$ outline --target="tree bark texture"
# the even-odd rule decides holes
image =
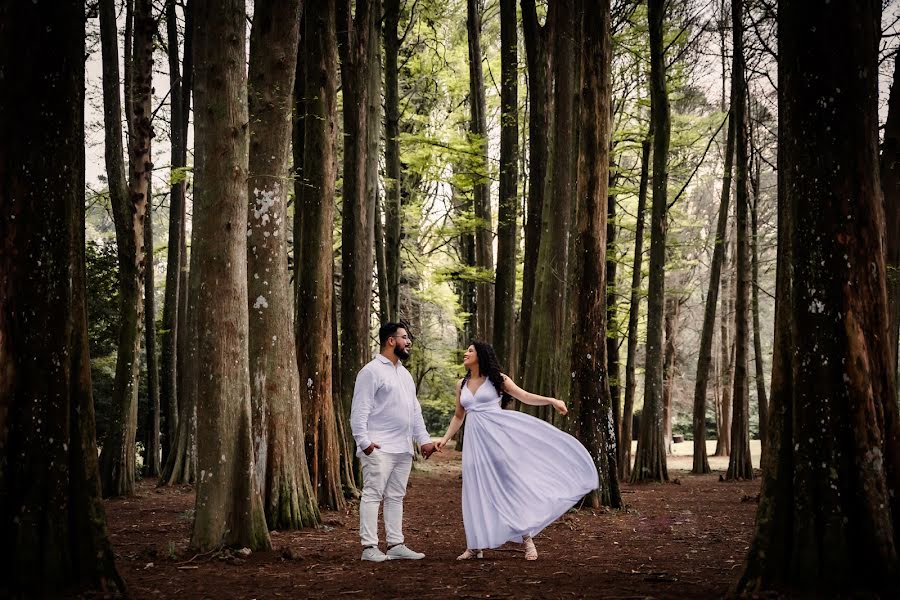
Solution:
[[[723,175],[718,218],[714,241],[712,261],[710,267],[710,276],[706,298],[694,390],[693,411],[693,459],[692,474],[704,474],[710,472],[706,447],[706,412],[710,365],[712,361],[713,338],[716,321],[716,312],[723,264],[725,260],[727,228],[735,138],[734,121],[734,111],[729,108],[729,123],[726,137]],[[734,98],[734,86],[736,82],[732,80],[732,98]]]
[[[273,0],[256,6],[251,32],[248,82],[249,156],[247,254],[249,318],[249,355],[254,454],[258,487],[262,494],[267,525],[271,529],[294,529],[318,524],[320,520],[306,460],[300,383],[293,328],[293,297],[287,263],[287,201],[291,184],[288,168],[294,83],[300,33],[301,0]]]
[[[400,317],[401,242],[402,206],[402,196],[401,192],[402,176],[400,152],[400,125],[399,54],[401,42],[398,32],[401,0],[385,0],[384,7],[383,44],[384,48],[385,156],[384,240],[385,284],[382,294],[382,301],[387,304],[386,316],[389,321],[397,322]]]
[[[192,255],[196,257],[197,268],[192,270],[193,313],[196,329],[197,347],[194,370],[197,416],[197,447],[199,475],[196,490],[195,515],[190,547],[201,552],[224,546],[248,547],[252,550],[269,549],[270,542],[256,476],[252,438],[248,344],[247,246],[248,126],[246,63],[246,12],[243,0],[220,2],[197,0],[195,6],[194,50],[195,76],[195,168],[197,187],[194,194]]]
[[[591,496],[591,502],[596,509],[601,505],[618,507],[622,505],[617,473],[617,456],[606,355],[606,226],[608,206],[610,118],[610,76],[612,53],[610,34],[610,0],[586,4],[583,19],[583,40],[580,55],[584,76],[580,114],[581,130],[578,164],[579,173],[577,191],[580,198],[576,227],[575,263],[576,287],[573,293],[580,322],[573,329],[572,352],[572,432],[588,450],[598,471],[600,486]]]
[[[609,188],[607,200],[607,224],[606,228],[607,242],[607,256],[605,265],[607,284],[606,300],[607,314],[607,331],[606,340],[608,373],[613,421],[617,445],[617,459],[622,455],[618,447],[622,440],[621,409],[620,344],[619,325],[618,321],[617,256],[618,223],[616,222],[617,204],[617,197],[611,191],[618,179],[615,162],[612,156],[614,146],[610,145],[610,159],[608,184]]]
[[[788,330],[777,331],[769,435],[756,530],[737,591],[787,591],[796,595],[893,595],[898,587],[900,564],[897,547],[900,499],[897,495],[900,446],[894,368],[887,338],[888,318],[884,253],[885,227],[882,193],[878,175],[878,51],[881,3],[871,0],[853,3],[821,4],[811,11],[808,3],[787,1],[778,4],[780,163],[783,168],[784,202],[790,239],[786,275],[791,286],[779,286],[776,324]]]
[[[0,277],[0,543],[6,549],[0,567],[0,595],[14,597],[48,597],[80,590],[126,591],[116,570],[100,490],[86,321],[84,238],[85,223],[84,66],[85,40],[83,3],[56,0],[32,2],[0,1],[0,105],[6,111],[0,121]]]
[[[467,0],[467,27],[469,78],[470,138],[478,155],[472,162],[472,173],[475,223],[475,252],[477,273],[476,294],[475,333],[476,337],[489,343],[493,342],[494,290],[491,281],[493,274],[493,237],[490,195],[490,177],[488,161],[488,138],[481,41],[483,0]]]
[[[719,348],[720,354],[720,391],[717,418],[717,437],[714,456],[729,456],[731,448],[731,415],[732,403],[731,399],[734,358],[734,345],[730,336],[730,323],[734,310],[734,260],[726,259],[728,264],[726,272],[722,282],[722,289],[726,295],[723,299],[720,326]],[[725,253],[729,250],[726,244]],[[732,259],[734,252],[732,249]]]
[[[750,293],[749,228],[748,216],[749,208],[748,162],[747,95],[743,62],[743,28],[742,24],[743,0],[732,0],[733,63],[732,74],[735,94],[732,101],[735,132],[735,203],[737,239],[736,250],[736,276],[737,282],[735,302],[735,357],[732,402],[731,450],[728,469],[725,476],[726,480],[753,478],[749,441],[749,308]]]
[[[566,309],[566,295],[568,266],[568,242],[575,177],[574,161],[576,148],[574,109],[575,85],[575,47],[573,34],[574,10],[573,0],[561,0],[550,8],[555,11],[553,32],[554,80],[554,135],[552,141],[553,175],[552,202],[544,202],[543,213],[544,230],[541,234],[534,298],[524,375],[525,388],[540,394],[554,396],[559,388],[563,359],[558,350],[563,347],[563,333],[568,315]],[[545,406],[527,410],[548,419],[552,416]]]
[[[161,469],[160,428],[161,406],[159,388],[159,368],[157,352],[155,314],[156,316],[152,213],[152,187],[148,185],[148,202],[144,228],[144,245],[146,249],[145,278],[144,282],[145,296],[145,318],[144,323],[147,378],[148,406],[146,429],[144,466],[144,474],[153,477],[159,477]]]
[[[514,351],[515,313],[515,293],[517,264],[518,166],[518,114],[517,21],[515,0],[501,0],[500,6],[501,34],[501,125],[500,148],[500,178],[497,237],[497,257],[493,322],[493,345],[503,369],[511,369]]]
[[[550,133],[553,116],[552,69],[552,36],[553,10],[549,10],[543,26],[539,24],[535,0],[521,0],[523,38],[526,55],[529,106],[528,123],[528,178],[523,247],[524,258],[522,298],[519,320],[518,349],[518,373],[524,373],[532,318],[539,249],[544,228],[543,217],[544,200],[550,185],[549,156],[552,137]]]
[[[297,214],[299,218],[299,237],[295,239],[295,264],[304,266],[296,274],[296,318],[298,334],[297,356],[303,405],[306,454],[313,489],[320,508],[343,509],[344,499],[341,484],[341,448],[336,419],[340,403],[335,404],[332,386],[333,352],[333,239],[335,167],[336,76],[337,70],[335,20],[335,0],[307,4],[304,37],[304,93],[305,105],[303,155],[303,181],[297,197]]]
[[[895,60],[893,80],[889,96],[887,118],[885,123],[880,168],[881,183],[884,196],[884,204],[886,223],[886,255],[887,285],[889,308],[889,339],[894,359],[893,365],[897,363],[898,339],[900,332],[900,53]]]
[[[625,373],[625,386],[622,421],[622,433],[619,445],[619,460],[620,478],[624,480],[631,476],[632,456],[631,458],[633,406],[636,387],[636,366],[640,309],[644,235],[647,197],[649,184],[649,168],[651,157],[652,121],[651,130],[642,142],[642,152],[635,234],[634,256],[630,294],[627,333],[628,342]]]
[[[667,164],[670,136],[670,112],[667,92],[663,35],[665,16],[664,0],[648,0],[648,15],[651,62],[650,87],[653,157],[653,166],[650,257],[648,289],[648,313],[644,397],[644,401],[632,482],[668,480],[663,433],[662,405],[663,401],[663,325],[665,294],[665,268],[667,221]]]
[[[126,195],[113,205],[118,254],[121,308],[116,370],[112,399],[113,415],[100,457],[101,480],[104,496],[133,495],[135,476],[135,449],[137,422],[137,395],[141,334],[144,316],[144,271],[145,267],[144,226],[149,200],[149,183],[152,169],[150,143],[153,133],[151,123],[152,53],[155,24],[150,0],[137,0],[134,13],[134,43],[131,81],[125,80],[131,87],[130,101],[126,101],[126,117],[130,123],[129,168]],[[118,79],[109,82],[116,87],[104,95],[111,99],[113,92],[118,99]],[[107,151],[108,160],[118,160],[109,153],[118,150],[114,142]],[[125,47],[126,64],[132,55],[131,48]],[[109,59],[118,61],[118,55],[113,56]],[[114,125],[113,132],[107,136],[116,136]]]
[[[751,246],[751,307],[753,322],[754,361],[759,423],[759,436],[761,444],[761,455],[765,455],[767,434],[768,412],[768,403],[765,379],[765,368],[762,348],[759,301],[759,272],[758,209],[760,196],[759,191],[759,164],[757,160],[755,176],[751,180],[753,201],[750,214],[751,222],[750,242]]]

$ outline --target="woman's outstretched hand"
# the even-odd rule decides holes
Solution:
[[[447,442],[446,441],[442,439],[437,442],[435,442],[435,451],[440,452],[442,452],[443,447],[445,446]]]
[[[552,404],[555,409],[558,413],[562,415],[566,415],[568,411],[566,405],[563,401],[554,398]]]

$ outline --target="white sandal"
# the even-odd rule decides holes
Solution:
[[[462,554],[457,557],[457,561],[458,560],[483,559],[483,553],[481,550],[475,551],[467,548]]]
[[[525,547],[525,559],[529,561],[537,560],[538,554],[532,538],[530,536],[525,538],[524,538],[523,542]]]

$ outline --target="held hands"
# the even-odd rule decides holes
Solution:
[[[363,450],[363,453],[367,456],[371,455],[375,448],[376,449],[380,448],[380,445],[373,443],[371,443],[367,448]]]
[[[426,460],[436,451],[438,451],[434,443],[428,443],[421,446],[420,448],[423,455]]]
[[[442,452],[443,447],[445,447],[447,443],[446,439],[442,439],[435,443],[435,451],[440,452]]]
[[[562,415],[566,415],[568,411],[566,405],[563,401],[553,398],[551,404],[558,413]]]

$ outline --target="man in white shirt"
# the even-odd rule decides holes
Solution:
[[[425,426],[412,377],[401,361],[409,358],[409,349],[412,342],[406,328],[401,323],[385,323],[379,330],[381,350],[375,358],[362,368],[356,378],[350,418],[351,430],[357,446],[357,455],[361,461],[364,484],[360,504],[360,536],[363,549],[361,559],[376,562],[392,559],[422,559],[425,555],[405,547],[402,529],[403,503],[413,458],[412,440],[417,441],[426,460],[435,450]],[[378,512],[382,500],[388,551],[384,554],[378,547]]]

